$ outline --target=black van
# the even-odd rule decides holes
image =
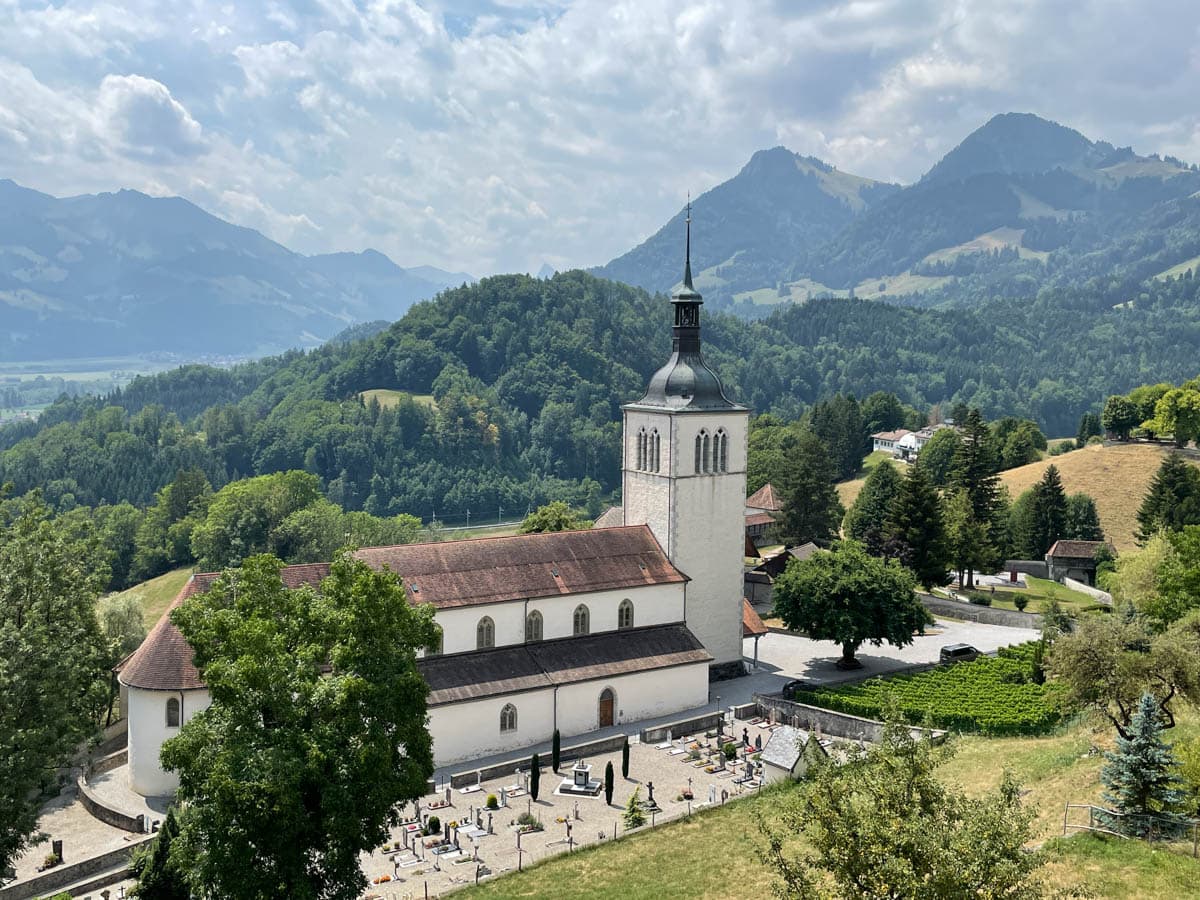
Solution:
[[[961,643],[957,644],[946,645],[941,648],[939,660],[942,663],[946,663],[976,660],[981,654],[977,649],[970,645]]]

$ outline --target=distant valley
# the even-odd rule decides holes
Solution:
[[[179,198],[153,198],[135,191],[57,198],[0,180],[0,361],[73,359],[164,354],[185,357],[255,356],[319,344],[351,326],[369,320],[400,318],[414,303],[473,279],[427,266],[404,270],[378,251],[302,256],[250,229],[234,226]]]

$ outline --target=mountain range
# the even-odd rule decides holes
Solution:
[[[1028,113],[997,114],[937,162],[917,183],[902,187],[844,173],[816,159],[800,156],[782,147],[758,152],[736,176],[698,197],[693,204],[693,257],[698,287],[711,303],[757,319],[778,303],[822,296],[856,296],[931,306],[971,305],[988,296],[1028,296],[1045,287],[1085,286],[1113,291],[1113,304],[1134,299],[1138,283],[1184,274],[1200,265],[1200,170],[1171,157],[1141,156]],[[669,290],[677,277],[682,211],[645,242],[596,270],[598,274],[654,290]]]
[[[56,198],[4,180],[0,182],[0,360],[53,359],[171,353],[188,357],[224,355],[247,356],[318,344],[353,324],[374,319],[396,320],[414,303],[448,287],[471,281],[471,276],[425,266],[405,270],[377,251],[306,256],[291,251],[251,229],[231,225],[179,197],[156,198],[134,191]]]

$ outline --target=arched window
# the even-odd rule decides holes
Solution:
[[[715,437],[714,452],[714,470],[720,472],[726,472],[728,463],[728,436],[724,429],[719,429]]]
[[[639,431],[637,438],[637,470],[643,470],[646,468],[647,446],[647,436],[644,428]]]
[[[517,708],[512,704],[506,704],[502,709],[500,715],[500,729],[501,733],[510,732],[517,730]]]
[[[580,604],[574,611],[573,620],[573,633],[575,636],[586,635],[590,633],[590,614],[587,605]]]
[[[695,462],[694,471],[698,474],[704,471],[704,446],[707,439],[707,433],[702,429],[695,439]]]
[[[661,447],[660,436],[657,429],[653,429],[649,436],[650,446],[650,459],[649,470],[653,472],[660,472],[660,449]]]
[[[706,433],[702,433],[703,441],[702,458],[703,470],[705,473],[712,471],[712,450],[710,436]]]
[[[525,629],[525,638],[526,642],[535,642],[543,640],[543,617],[539,611],[534,610],[527,615]]]
[[[477,649],[485,649],[494,647],[495,643],[495,628],[493,620],[489,617],[483,617],[479,622],[477,626]]]
[[[618,612],[618,629],[623,629],[632,628],[634,624],[634,608],[632,602],[626,598],[619,603]]]
[[[172,697],[167,700],[166,707],[166,723],[168,727],[179,727],[180,723],[180,702],[178,698]]]

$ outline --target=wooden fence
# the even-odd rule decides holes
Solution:
[[[1064,836],[1071,830],[1087,831],[1121,837],[1142,837],[1150,841],[1176,841],[1191,840],[1193,857],[1200,856],[1200,820],[1171,816],[1127,814],[1088,804],[1077,804],[1067,803],[1064,810],[1063,831]],[[1086,824],[1081,821],[1071,821],[1073,811],[1087,810],[1088,820]],[[1115,822],[1130,823],[1128,828],[1113,828]],[[1077,816],[1082,820],[1082,812]]]

